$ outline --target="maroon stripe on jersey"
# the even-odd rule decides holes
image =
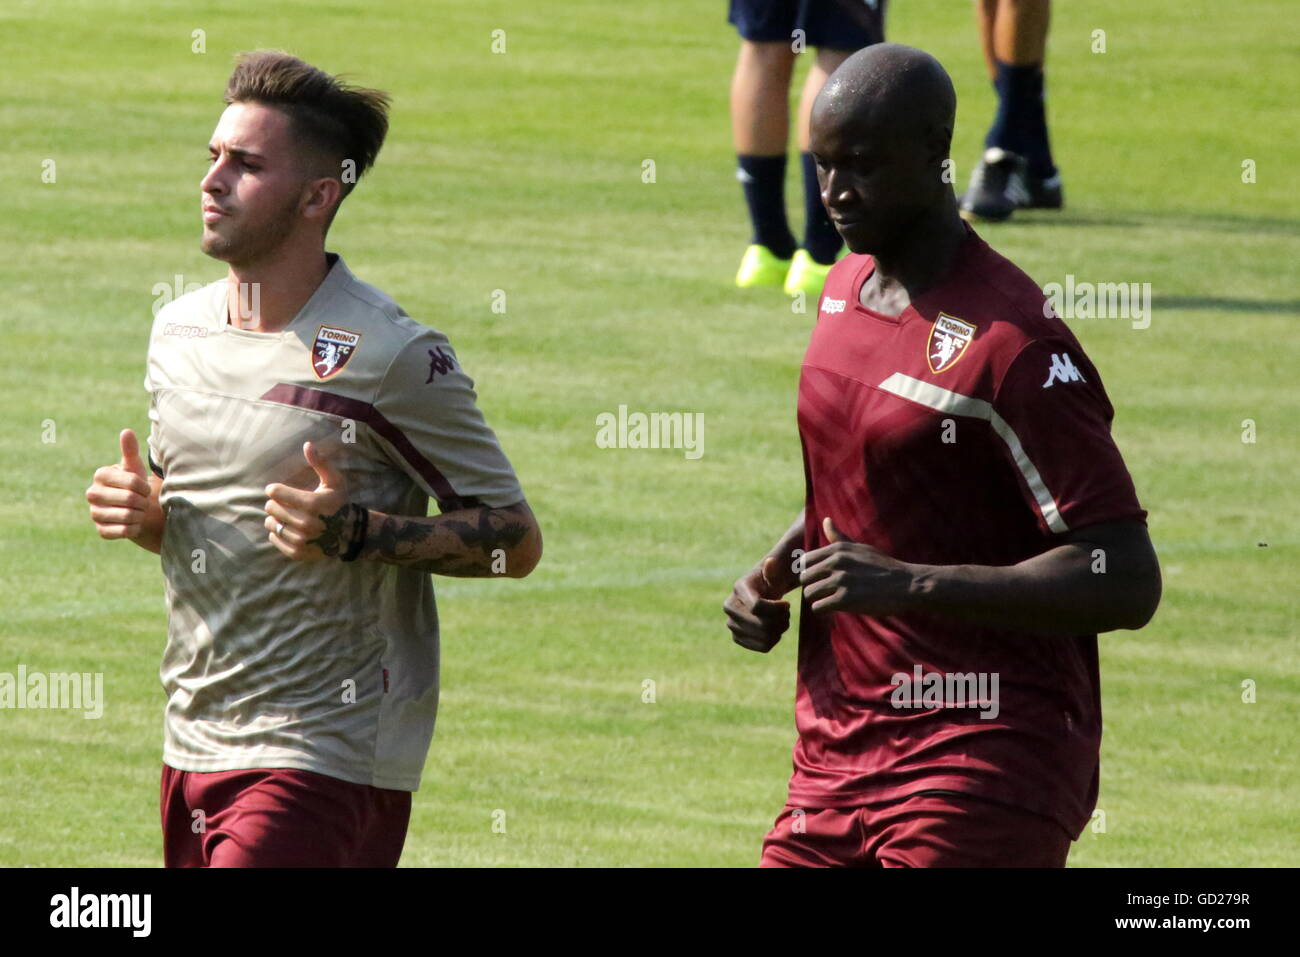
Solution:
[[[453,499],[458,497],[450,483],[434,464],[425,457],[406,436],[403,431],[386,418],[372,404],[330,392],[282,383],[269,389],[260,399],[282,404],[309,409],[362,422],[391,444],[436,492],[439,500]]]

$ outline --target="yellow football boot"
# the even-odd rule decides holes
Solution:
[[[811,301],[821,294],[827,276],[833,264],[821,264],[812,259],[808,252],[801,248],[795,252],[784,281],[784,290],[787,295],[793,296],[802,291]]]
[[[768,287],[781,287],[791,266],[791,259],[780,259],[766,247],[759,244],[752,244],[746,250],[735,278],[736,287],[745,288]]]

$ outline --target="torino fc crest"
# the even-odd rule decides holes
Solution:
[[[352,356],[362,335],[347,330],[334,327],[322,326],[318,330],[312,350],[313,369],[318,379],[328,379],[342,369]]]
[[[941,312],[933,324],[927,347],[927,358],[930,370],[934,373],[941,373],[952,367],[962,356],[972,340],[977,326]]]

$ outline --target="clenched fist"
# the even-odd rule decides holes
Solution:
[[[732,593],[723,605],[728,619],[728,626],[736,643],[747,649],[765,653],[775,646],[790,625],[790,604],[782,597],[798,583],[791,572],[787,572],[775,558],[768,557],[754,570],[736,582]]]

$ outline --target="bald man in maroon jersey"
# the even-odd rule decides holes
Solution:
[[[768,652],[790,624],[786,593],[802,585],[794,762],[788,802],[763,844],[762,866],[1061,866],[1096,805],[1101,727],[1097,633],[1144,627],[1160,602],[1160,571],[1131,478],[1109,432],[1113,410],[1096,369],[1033,281],[962,222],[947,173],[956,97],[946,72],[930,55],[898,44],[880,44],[856,53],[831,77],[814,105],[811,145],[827,210],[852,252],[829,273],[801,373],[798,414],[806,477],[806,509],[767,556],[737,583],[725,606],[734,641],[750,650]]]

